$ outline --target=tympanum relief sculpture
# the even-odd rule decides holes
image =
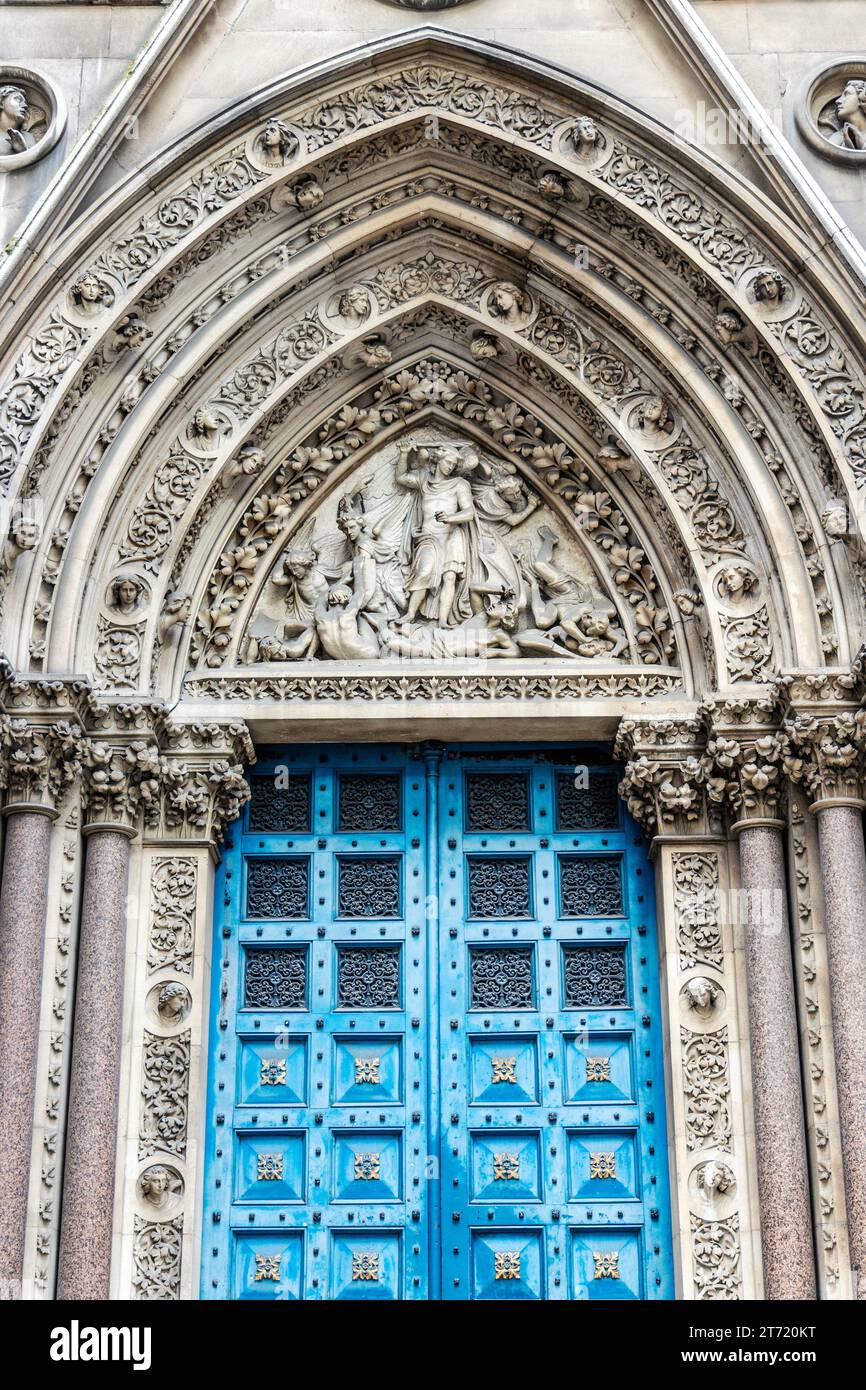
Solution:
[[[430,437],[407,439],[375,456],[367,472],[321,506],[291,538],[264,590],[248,628],[241,656],[246,662],[369,661],[384,659],[448,660],[522,657],[606,662],[630,659],[629,640],[615,605],[599,591],[594,573],[572,533],[512,465],[488,458],[473,446],[431,433]]]

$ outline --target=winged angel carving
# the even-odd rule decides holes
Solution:
[[[325,507],[296,533],[282,556],[247,632],[247,661],[292,662],[325,659],[366,662],[383,658],[431,660],[539,657],[572,660],[621,659],[629,646],[614,605],[594,588],[590,568],[575,557],[567,570],[558,561],[559,538],[537,497],[512,465],[487,460],[472,447],[445,440],[402,442],[395,460],[387,460],[352,484],[330,509],[335,529],[316,532]]]

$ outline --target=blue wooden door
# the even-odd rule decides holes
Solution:
[[[227,848],[218,878],[206,1165],[202,1297],[277,1299],[590,1299],[671,1297],[670,1238],[652,882],[641,835],[620,809],[613,770],[579,763],[573,750],[332,747],[278,753],[255,769],[252,801]]]

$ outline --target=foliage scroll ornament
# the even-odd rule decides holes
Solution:
[[[175,1037],[162,1038],[146,1031],[144,1035],[141,1117],[139,1131],[138,1154],[140,1159],[162,1152],[182,1158],[186,1155],[191,1034],[189,1030]]]
[[[133,1263],[133,1298],[138,1301],[173,1301],[179,1299],[182,1249],[183,1215],[178,1215],[167,1221],[161,1222],[148,1221],[136,1215],[134,1219]]]

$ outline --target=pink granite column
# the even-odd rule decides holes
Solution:
[[[43,955],[47,917],[48,871],[52,821],[56,813],[48,807],[15,805],[7,810],[6,841],[0,904],[0,1194],[0,1299],[20,1299],[28,1197],[41,1004]]]
[[[80,929],[64,1176],[57,1298],[107,1300],[109,1295],[112,1247],[122,1032],[126,923],[126,902],[131,832],[117,826],[93,825],[84,832],[88,835]]]
[[[866,1301],[866,860],[860,804],[815,804],[812,808],[817,815],[825,909],[825,925],[828,954],[834,1049],[843,1157],[850,1257],[855,1297]]]
[[[742,821],[738,826],[741,887],[745,904],[744,927],[748,984],[749,1027],[765,1295],[768,1300],[813,1300],[817,1297],[798,1032],[782,835],[780,823],[751,824]]]

